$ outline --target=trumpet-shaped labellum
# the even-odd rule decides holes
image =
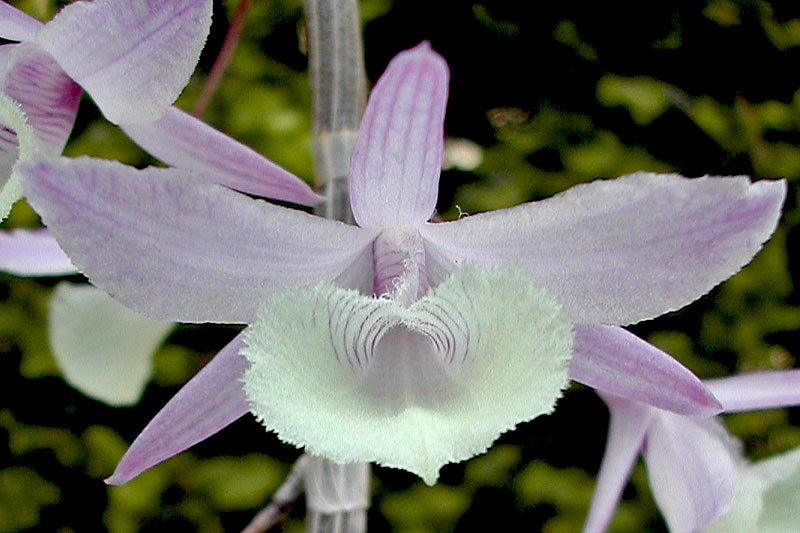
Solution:
[[[516,424],[550,412],[569,381],[568,372],[573,342],[572,324],[555,300],[543,290],[533,286],[526,272],[517,268],[491,272],[466,266],[408,308],[387,297],[377,299],[339,288],[328,282],[309,289],[286,290],[268,298],[246,335],[243,354],[251,364],[244,377],[244,388],[255,416],[285,441],[304,446],[309,452],[343,463],[368,461],[409,470],[433,485],[442,465],[466,459],[486,450],[502,431],[513,429]]]
[[[797,452],[751,465],[743,457],[740,443],[728,433],[718,420],[684,416],[602,393],[611,415],[608,440],[584,533],[603,532],[610,521],[628,476],[639,453],[643,453],[654,497],[672,533],[689,533],[699,531],[766,531],[787,533],[795,529],[786,528],[786,517],[791,513],[796,523],[796,504],[800,488],[800,457]],[[800,370],[788,370],[747,374],[707,381],[708,388],[719,398],[725,412],[751,411],[800,405]],[[772,466],[779,464],[789,467],[782,471]]]
[[[751,182],[747,177],[687,179],[679,176],[642,173],[575,187],[550,199],[443,223],[429,223],[437,198],[449,69],[426,42],[395,57],[370,94],[352,159],[350,183],[352,209],[360,226],[350,226],[258,201],[202,179],[206,162],[189,169],[132,169],[116,163],[86,159],[43,159],[17,165],[27,196],[75,265],[94,283],[134,309],[159,320],[234,322],[252,324],[231,346],[242,345],[247,360],[228,348],[164,407],[133,444],[108,482],[120,483],[221,429],[250,409],[283,438],[343,461],[373,460],[410,469],[432,482],[440,464],[465,458],[486,448],[500,432],[550,409],[563,383],[557,373],[522,393],[514,381],[528,365],[567,369],[570,377],[608,393],[685,414],[709,416],[720,411],[719,404],[696,377],[670,357],[616,326],[647,319],[688,304],[748,263],[775,229],[785,195],[785,182]],[[180,114],[167,115],[155,129],[179,131]],[[192,146],[182,137],[171,156],[186,160]],[[575,332],[556,340],[544,324],[558,315],[556,331]],[[298,334],[301,322],[317,325]],[[415,437],[410,430],[412,420],[421,428]],[[462,302],[449,308],[442,298]],[[534,340],[520,323],[540,337]]]

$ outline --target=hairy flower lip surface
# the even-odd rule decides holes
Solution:
[[[394,58],[371,94],[351,164],[351,204],[362,227],[347,226],[258,202],[175,169],[132,170],[116,164],[89,160],[42,160],[19,165],[26,194],[71,258],[92,281],[141,312],[161,319],[252,323],[263,300],[283,290],[325,280],[369,294],[375,289],[376,262],[374,243],[384,227],[401,227],[415,236],[413,249],[397,249],[407,260],[423,251],[426,285],[434,289],[466,263],[490,270],[509,263],[524,267],[535,284],[551,293],[578,330],[572,373],[578,378],[608,393],[706,417],[720,407],[700,381],[668,357],[615,326],[647,319],[689,303],[748,263],[775,229],[786,192],[785,182],[751,182],[747,177],[694,179],[641,172],[629,176],[578,186],[547,200],[440,224],[427,223],[437,197],[448,74],[444,61],[425,43]],[[132,446],[111,481],[120,483],[222,428],[242,413],[242,403],[230,402],[207,421],[202,419],[216,394],[241,400],[240,366],[235,379],[213,381],[216,388],[197,398],[194,415],[186,395],[165,407]],[[205,378],[186,385],[188,391],[208,386]],[[652,382],[652,371],[666,377],[667,383]],[[197,428],[185,423],[186,415],[198,421]],[[406,268],[422,261],[400,261]],[[168,429],[177,421],[182,431]],[[221,372],[219,363],[210,372]]]
[[[281,439],[340,463],[371,462],[412,471],[433,485],[443,464],[461,461],[485,451],[501,433],[514,428],[519,423],[551,412],[569,381],[568,372],[574,336],[571,323],[550,294],[532,285],[524,269],[508,267],[493,272],[467,265],[430,292],[409,305],[390,298],[375,298],[337,288],[330,283],[275,293],[264,303],[255,322],[248,328],[242,353],[251,364],[242,381],[253,413],[270,430],[275,431]],[[505,313],[506,320],[495,320],[499,311]]]

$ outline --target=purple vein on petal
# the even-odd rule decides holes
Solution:
[[[242,344],[242,334],[239,334],[210,361],[207,365],[184,386],[149,423],[133,443],[120,461],[111,477],[105,479],[108,485],[122,485],[151,467],[172,457],[216,433],[245,414],[249,409],[240,380],[248,365],[246,359],[238,354]]]
[[[436,204],[443,149],[443,125],[447,96],[449,74],[446,63],[426,42],[400,54],[391,62],[371,93],[352,158],[350,179],[351,201],[355,217],[359,225],[366,227],[425,222],[432,214]]]
[[[310,186],[294,175],[268,160],[253,150],[175,107],[171,107],[160,120],[150,123],[122,125],[122,129],[138,144],[157,158],[172,166],[201,173],[210,180],[249,194],[311,206],[318,204],[323,199],[313,191]]]
[[[595,325],[576,325],[575,351],[570,368],[570,377],[574,380],[610,394],[681,414],[707,416],[718,414],[722,410],[718,402],[698,378],[672,357],[620,327]]]
[[[11,66],[5,76],[3,92],[20,104],[42,148],[53,154],[60,154],[64,147],[71,132],[76,116],[81,94],[81,90],[57,64],[51,57],[32,44],[23,44],[16,47]]]

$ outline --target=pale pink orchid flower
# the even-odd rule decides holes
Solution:
[[[23,194],[12,169],[24,152],[60,156],[74,125],[82,89],[86,90],[110,122],[126,125],[144,148],[176,167],[191,168],[201,163],[205,178],[254,195],[314,206],[322,199],[305,183],[244,146],[176,108],[170,106],[191,77],[211,25],[212,0],[99,0],[68,4],[45,25],[4,2],[0,4],[0,37],[20,43],[0,46],[0,91],[5,97],[0,108],[0,148],[0,221]],[[49,306],[48,333],[52,353],[67,382],[92,397],[112,405],[128,405],[137,402],[151,376],[153,353],[173,329],[174,323],[152,320],[132,311],[95,289],[62,281],[55,290]],[[19,276],[63,276],[79,272],[46,229],[31,230],[19,228],[0,232],[0,270]],[[180,145],[189,141],[196,152],[191,157],[180,159]],[[28,133],[28,146],[22,147],[17,135],[22,128]]]
[[[653,495],[672,533],[716,532],[739,533],[761,532],[792,533],[800,528],[800,449],[753,464],[744,459],[740,442],[727,431],[719,420],[681,415],[610,395],[600,393],[610,410],[609,435],[584,533],[600,533],[606,530],[639,453],[643,454]],[[746,374],[704,382],[720,402],[725,413],[731,413],[781,408],[800,405],[800,369]]]
[[[784,181],[751,183],[747,177],[690,179],[642,172],[620,178],[580,185],[550,199],[443,223],[429,223],[436,204],[443,149],[443,127],[449,75],[445,61],[426,42],[394,58],[370,95],[351,162],[350,195],[356,227],[257,200],[209,182],[187,169],[135,169],[113,162],[87,159],[34,159],[17,165],[26,195],[75,265],[96,285],[139,312],[159,320],[250,324],[158,413],[128,450],[108,482],[118,485],[222,429],[249,410],[282,439],[337,462],[374,462],[415,472],[431,484],[442,466],[484,452],[501,433],[553,409],[570,378],[608,393],[682,414],[709,416],[720,412],[719,404],[696,377],[672,358],[619,327],[684,307],[748,263],[776,228],[786,190]],[[185,156],[194,148],[185,142],[179,148]]]

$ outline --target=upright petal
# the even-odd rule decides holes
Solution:
[[[15,229],[9,232],[0,232],[0,270],[19,276],[58,276],[76,274],[77,270],[52,236],[44,229],[37,230]]]
[[[69,137],[76,117],[81,94],[81,90],[48,54],[32,43],[24,43],[15,47],[13,58],[2,82],[2,91],[20,105],[38,141],[41,150],[53,155],[60,155]]]
[[[153,466],[183,451],[216,433],[245,414],[248,408],[240,380],[248,365],[247,361],[238,353],[242,345],[241,333],[225,347],[167,403],[165,407],[152,419],[123,456],[112,475],[105,482],[111,485],[122,485]]]
[[[155,122],[149,123],[121,125],[126,134],[147,151],[167,164],[179,168],[194,171],[203,175],[209,180],[249,194],[311,206],[318,204],[322,199],[302,180],[268,160],[256,152],[179,109],[171,107],[162,118]]]
[[[553,292],[575,323],[624,325],[652,318],[687,305],[748,263],[774,231],[786,193],[785,181],[762,181],[751,184],[747,177],[687,179],[677,175],[642,173],[580,185],[547,200],[464,218],[454,222],[424,225],[420,230],[427,243],[428,275],[432,286],[459,264],[468,260],[485,266],[513,262],[527,266],[536,283]]]
[[[33,18],[3,1],[0,4],[0,38],[16,41],[28,41],[34,38],[42,23]]]
[[[568,381],[567,370],[572,349],[572,326],[555,301],[544,291],[534,287],[519,268],[490,272],[467,266],[408,308],[386,298],[371,298],[324,283],[311,288],[290,290],[270,295],[246,334],[243,352],[252,365],[245,375],[245,392],[258,419],[282,439],[336,462],[374,462],[415,472],[429,485],[436,481],[441,465],[466,459],[486,450],[499,434],[551,410]]]
[[[704,382],[720,402],[726,412],[731,412],[751,411],[763,409],[774,409],[800,405],[800,370],[786,370],[761,372],[738,375],[725,378],[707,380]]]
[[[730,509],[738,477],[738,471],[742,453],[738,444],[715,419],[696,419],[661,411],[651,422],[644,455],[651,487],[655,499],[672,533],[692,533],[703,529],[713,520]]]
[[[614,326],[596,326],[576,325],[575,353],[570,366],[570,377],[574,380],[609,394],[678,413],[699,416],[710,416],[720,413],[723,408],[699,378],[669,355],[621,328]]]
[[[209,31],[213,0],[96,0],[92,2],[75,2],[63,8],[37,35],[38,44],[52,56],[65,71],[90,94],[106,117],[114,123],[134,123],[151,121],[160,117],[182,91],[195,67]]]
[[[600,394],[609,407],[610,417],[608,437],[605,450],[587,518],[582,533],[603,533],[611,520],[633,466],[641,450],[654,410],[644,405],[605,394]]]
[[[29,201],[76,266],[89,277],[93,283],[133,309],[154,319],[179,321],[250,322],[266,294],[279,289],[343,277],[356,283],[372,282],[371,242],[374,232],[317,217],[250,198],[180,170],[151,168],[138,170],[111,161],[65,158],[18,164]]]
[[[449,71],[443,59],[432,50],[429,43],[424,42],[416,47],[397,55],[391,62],[371,92],[359,131],[351,162],[350,183],[351,204],[356,221],[363,227],[372,227],[425,222],[432,216],[436,203],[443,150],[443,124],[447,98]]]
[[[67,382],[89,396],[111,405],[130,405],[138,401],[151,376],[153,354],[174,327],[174,323],[156,322],[133,312],[98,289],[87,285],[76,285],[64,282],[56,287],[51,299],[48,318],[48,334],[53,355]]]

